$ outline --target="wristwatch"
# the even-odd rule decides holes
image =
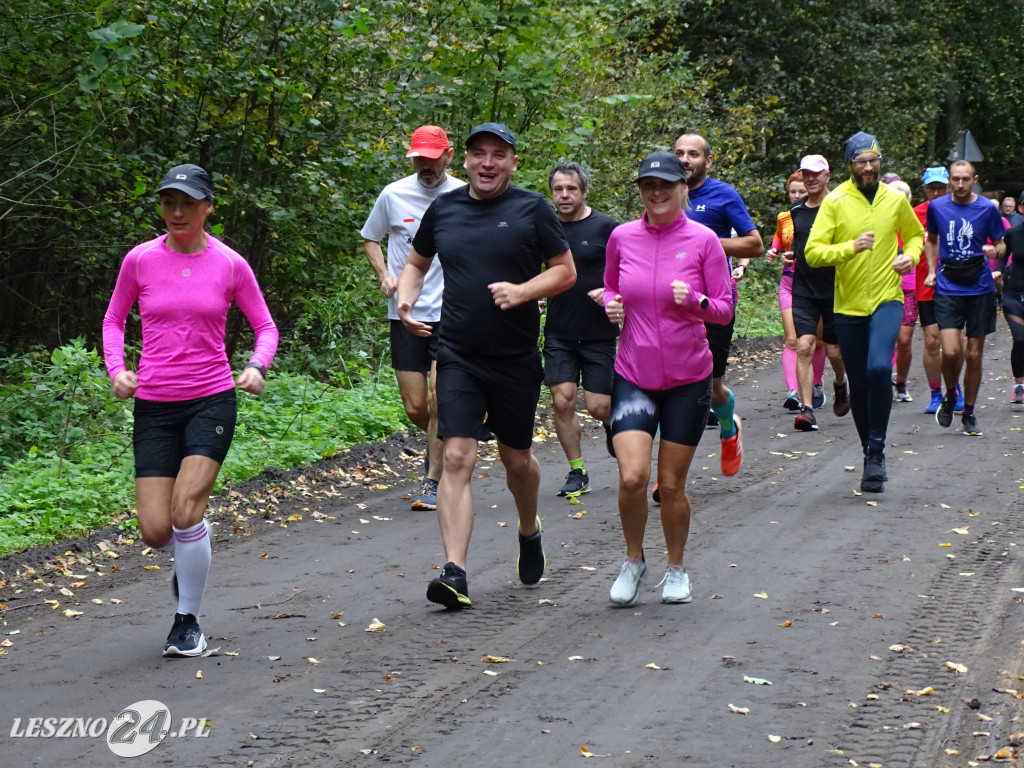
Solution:
[[[707,296],[703,294],[700,294],[699,303],[701,309],[705,311],[708,307],[709,302]]]
[[[245,368],[252,368],[258,370],[265,380],[267,376],[267,370],[265,366],[255,363],[250,363],[245,366]]]

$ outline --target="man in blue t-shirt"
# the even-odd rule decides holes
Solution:
[[[732,272],[734,281],[742,279],[750,258],[760,256],[764,251],[762,239],[739,193],[729,184],[708,177],[707,173],[714,163],[709,142],[698,134],[683,133],[676,138],[674,152],[680,159],[686,171],[690,206],[687,214],[691,219],[712,229],[718,237],[731,264],[733,259],[739,260]],[[735,415],[735,400],[733,394],[723,383],[734,327],[734,318],[728,325],[706,324],[708,342],[713,358],[713,386],[711,403],[712,409],[719,422],[722,447],[721,462],[723,474],[735,475],[742,461],[741,423]],[[733,289],[734,303],[739,299],[735,284]]]
[[[964,435],[982,436],[973,411],[980,386],[985,335],[995,332],[996,314],[995,280],[988,259],[1001,257],[1005,252],[1004,227],[999,211],[988,199],[981,198],[972,191],[978,179],[973,163],[959,159],[949,169],[950,195],[932,200],[927,211],[925,251],[929,271],[924,283],[935,287],[934,308],[940,332],[942,351],[942,371],[946,390],[942,403],[936,412],[936,422],[944,428],[952,423],[959,375],[966,359],[963,388],[964,400],[962,419]],[[966,354],[962,347],[961,332],[966,328],[967,342]],[[941,257],[941,269],[936,269]]]

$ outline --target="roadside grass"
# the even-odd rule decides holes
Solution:
[[[132,403],[114,399],[100,356],[78,340],[50,352],[34,351],[19,356],[0,359],[0,555],[78,535],[130,517],[134,501],[134,477],[131,445]],[[380,440],[408,426],[392,371],[385,366],[374,372],[361,366],[361,374],[351,386],[341,387],[300,374],[272,372],[261,397],[239,392],[239,420],[232,446],[214,491],[246,481],[270,466],[286,468],[309,464],[357,443]],[[352,369],[347,368],[343,379],[352,382]]]

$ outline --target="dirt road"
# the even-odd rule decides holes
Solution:
[[[434,515],[409,510],[412,464],[382,450],[326,477],[279,478],[257,495],[243,494],[214,516],[215,563],[201,623],[217,655],[189,660],[160,657],[171,611],[168,557],[120,541],[108,530],[66,556],[63,547],[2,560],[0,651],[0,766],[38,765],[299,766],[564,766],[587,759],[600,766],[710,766],[816,768],[827,766],[969,766],[1009,745],[1021,724],[1022,631],[1021,502],[1024,408],[1009,405],[1009,336],[1002,327],[990,344],[978,414],[986,435],[978,439],[940,428],[922,412],[927,398],[916,350],[911,404],[894,404],[888,448],[890,482],[881,496],[858,495],[861,457],[850,416],[837,420],[826,405],[818,433],[797,433],[781,405],[784,391],[776,354],[744,359],[729,374],[744,421],[745,460],[739,476],[720,476],[716,433],[706,432],[691,475],[694,521],[686,559],[695,595],[690,605],[662,605],[654,588],[664,560],[657,508],[653,506],[646,547],[651,571],[637,606],[615,610],[606,597],[624,551],[616,507],[616,469],[595,429],[584,449],[594,489],[577,506],[555,497],[566,463],[552,434],[535,446],[543,467],[542,500],[548,577],[536,590],[517,583],[515,520],[500,464],[485,456],[473,481],[478,513],[469,567],[473,609],[451,614],[425,601],[424,586],[444,560]],[[156,700],[167,708],[173,735],[130,764],[110,751],[105,737],[29,738],[35,718],[106,718],[141,700]],[[385,630],[365,632],[376,618]]]

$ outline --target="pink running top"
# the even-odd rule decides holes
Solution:
[[[234,380],[225,349],[226,318],[233,299],[238,304],[255,331],[255,351],[249,361],[269,368],[276,351],[279,335],[250,266],[242,256],[209,234],[207,248],[197,254],[181,254],[165,246],[166,235],[133,248],[123,260],[117,282],[103,321],[103,351],[110,380],[127,369],[124,358],[125,321],[133,305],[138,302],[142,326],[143,348],[138,370],[138,398],[172,403],[215,394],[233,388]]]

